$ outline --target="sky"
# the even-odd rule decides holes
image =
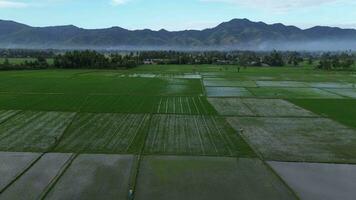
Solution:
[[[356,0],[0,0],[0,19],[7,20],[11,20],[27,24],[33,26],[73,25],[84,28],[105,28],[117,26],[129,29],[143,29],[147,28],[155,30],[164,29],[172,31],[191,29],[195,29],[199,30],[213,27],[223,22],[236,18],[245,18],[255,21],[262,21],[268,23],[283,23],[287,25],[295,25],[301,28],[309,28],[316,25],[321,25],[336,26],[344,28],[356,28]]]

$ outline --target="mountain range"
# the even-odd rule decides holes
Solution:
[[[168,31],[164,29],[157,31],[147,29],[141,30],[129,30],[118,27],[114,27],[102,29],[84,29],[72,25],[62,26],[40,27],[34,27],[12,21],[0,20],[0,48],[16,48],[69,49],[106,49],[129,50],[235,50],[269,50],[273,49],[282,50],[322,50],[326,51],[339,50],[356,50],[356,29],[343,29],[335,27],[317,26],[307,29],[301,29],[295,26],[287,26],[280,23],[274,24],[268,24],[261,22],[253,22],[247,19],[234,19],[230,21],[222,23],[216,27],[202,30]]]

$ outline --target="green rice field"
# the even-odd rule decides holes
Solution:
[[[356,76],[355,72],[329,71],[319,71],[309,67],[247,67],[238,72],[235,66],[203,65],[147,65],[125,70],[64,70],[0,71],[0,199],[94,199],[145,200],[187,199],[202,200],[231,199],[265,199],[278,200],[301,199],[310,194],[304,194],[298,184],[284,178],[290,176],[282,170],[287,163],[320,163],[332,165],[338,164],[354,166],[356,161]]]

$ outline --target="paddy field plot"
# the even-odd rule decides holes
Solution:
[[[277,117],[275,116],[284,117],[292,117],[297,116],[302,117],[306,117],[317,116],[309,111],[295,105],[284,100],[278,99],[267,99],[237,98],[209,98],[209,102],[213,105],[220,115],[250,116],[268,116]]]
[[[135,196],[136,200],[179,200],[183,199],[190,200],[202,199],[206,200],[227,199],[233,200],[268,199],[275,200],[296,199],[292,192],[258,159],[242,159],[218,157],[202,157],[168,156],[145,156],[141,164],[141,168],[139,173]]]
[[[22,112],[16,115],[0,125],[0,151],[19,151],[44,152],[51,149],[56,142],[62,135],[69,124],[75,115],[75,113],[59,112],[43,112],[25,111],[27,112]]]
[[[95,154],[91,155],[79,155],[73,162],[50,191],[49,192],[45,199],[55,200],[56,199],[71,199],[75,200],[80,199],[111,199],[126,200],[128,197],[130,175],[134,156],[124,155],[98,155]]]
[[[21,111],[11,110],[0,110],[0,124],[7,120],[8,119],[19,113]]]
[[[80,113],[70,125],[58,146],[56,147],[55,151],[62,152],[94,153],[137,153],[143,144],[149,119],[149,115],[139,114],[104,114]]]
[[[241,87],[205,87],[207,96],[210,97],[250,97],[254,95],[250,92],[250,91],[245,88]]]
[[[322,116],[333,119],[334,120],[350,127],[356,128],[356,100],[354,99],[289,99],[289,101],[299,106],[309,110]]]
[[[159,101],[159,97],[147,96],[134,96],[104,95],[90,95],[82,106],[80,110],[82,112],[106,113],[151,113],[153,110],[155,105]]]
[[[209,103],[206,99],[205,97],[197,96],[195,97],[161,97],[158,103],[156,103],[155,109],[154,113],[169,114],[186,114],[199,115],[203,114],[205,115],[212,114],[216,114],[215,110]]]
[[[153,115],[151,121],[145,146],[145,153],[150,154],[189,155],[215,155],[238,156],[252,156],[254,155],[249,147],[229,125],[223,118],[211,116],[176,115]]]
[[[343,98],[342,96],[329,92],[328,91],[316,88],[291,88],[283,87],[285,88],[277,87],[261,87],[259,88],[248,88],[248,89],[251,93],[257,97],[262,98]]]
[[[301,199],[310,200],[337,200],[335,199],[351,200],[355,199],[356,193],[355,189],[356,187],[356,165],[338,164],[305,163],[283,162],[268,162],[272,167],[285,181],[298,195]]]
[[[13,181],[25,171],[30,165],[36,161],[36,159],[42,154],[36,153],[24,153],[4,152],[0,152],[0,191],[1,191],[9,184]]]
[[[205,87],[257,87],[256,83],[253,81],[248,81],[235,79],[235,80],[220,78],[205,78],[203,82]]]
[[[354,83],[340,82],[304,82],[310,87],[318,88],[333,89],[348,89],[355,88],[355,84]]]
[[[329,119],[321,118],[265,118],[247,117],[245,118],[234,117],[227,119],[236,130],[243,128],[243,132],[240,132],[248,142],[252,146],[261,153],[264,158],[268,160],[285,161],[297,161],[320,162],[345,163],[356,163],[356,131]]]
[[[286,87],[299,88],[308,87],[308,85],[307,84],[303,82],[293,81],[256,81],[257,85],[257,86],[262,87]]]
[[[160,91],[159,95],[166,96],[198,96],[203,94],[203,88],[200,79],[161,79],[165,81],[166,81],[165,87]],[[146,92],[144,91],[143,91],[141,92]]]
[[[41,111],[70,111],[74,112],[79,110],[81,105],[83,104],[86,98],[85,96],[77,95],[53,94],[0,94],[0,109],[5,109],[9,110],[11,109]]]
[[[346,97],[351,98],[352,98],[356,99],[356,89],[354,88],[352,89],[325,89],[329,92],[335,93],[335,94]]]
[[[208,100],[214,107],[220,115],[230,115],[249,116],[253,116],[256,114],[245,104],[244,104],[240,98],[208,98]]]
[[[20,177],[12,184],[2,193],[0,195],[0,199],[4,199],[12,200],[10,199],[25,200],[34,200],[41,199],[41,197],[46,191],[51,184],[57,176],[59,176],[66,166],[67,162],[70,158],[71,154],[52,154],[46,154],[40,158],[37,162]]]

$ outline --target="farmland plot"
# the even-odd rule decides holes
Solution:
[[[15,180],[17,176],[18,176],[25,171],[24,170],[30,166],[41,154],[37,153],[22,153],[4,152],[0,152],[0,191],[1,191],[9,184],[14,180]]]
[[[355,189],[356,187],[356,165],[333,164],[311,163],[280,162],[268,162],[273,168],[302,199],[309,200],[334,200],[336,199],[351,200],[355,199],[356,193]]]
[[[247,116],[254,116],[255,114],[247,105],[243,103],[242,99],[236,98],[208,98],[209,101],[215,108],[220,115],[228,115]]]
[[[224,115],[249,116],[270,116],[274,117],[277,116],[282,117],[293,116],[297,116],[306,117],[315,116],[314,114],[295,105],[284,100],[276,99],[255,99],[223,98],[209,98],[209,100],[219,113],[219,114]]]
[[[0,124],[2,123],[11,117],[12,117],[20,112],[21,111],[9,110],[0,110]]]
[[[128,196],[129,178],[133,160],[133,156],[119,155],[79,155],[73,162],[57,183],[48,194],[45,199],[55,200],[56,199],[71,199],[75,200],[82,199],[109,199],[126,200]]]
[[[33,200],[41,199],[41,197],[56,176],[59,176],[64,167],[72,154],[46,154],[39,160],[25,173],[9,187],[2,193],[0,195],[0,199]]]
[[[221,79],[208,78],[204,79],[204,86],[209,87],[257,87],[256,83],[253,81],[249,81],[237,80]]]
[[[322,118],[251,118],[247,117],[245,118],[229,118],[228,120],[233,127],[237,130],[244,129],[243,134],[249,144],[253,146],[268,160],[289,161],[327,162],[340,163],[356,163],[356,132],[338,123],[328,119]]]
[[[308,85],[307,84],[303,82],[291,81],[257,81],[257,85],[261,87],[292,87],[299,88],[308,87]]]
[[[156,156],[146,156],[143,160],[138,178],[138,182],[135,199],[140,200],[179,200],[183,199],[188,200],[206,200],[227,199],[232,200],[269,199],[274,200],[297,199],[292,193],[262,162],[257,159],[242,159],[218,157],[200,157]]]
[[[304,109],[295,105],[284,100],[278,99],[242,99],[243,103],[244,103],[254,112],[256,116],[269,116],[276,117],[274,116],[283,117],[306,117],[317,116],[311,112]]]
[[[145,153],[152,154],[170,154],[199,155],[206,155],[249,156],[254,155],[248,146],[235,132],[226,122],[224,119],[212,116],[200,116],[178,115],[154,115],[151,120],[148,136],[145,147]]]
[[[343,124],[352,127],[356,128],[356,109],[354,109],[356,106],[356,100],[354,99],[289,99],[289,101],[299,106],[309,110],[322,116],[330,118]]]
[[[27,111],[19,114],[13,117],[4,123],[0,125],[0,150],[7,151],[26,151],[43,152],[49,150],[56,142],[61,136],[73,118],[75,114],[74,113],[56,112],[39,112]]]
[[[199,97],[161,97],[161,98],[155,108],[156,113],[167,114],[193,114],[197,115],[202,114],[215,114],[216,112],[206,99],[207,98],[203,97],[197,96]]]
[[[334,93],[338,95],[339,95],[351,98],[356,98],[356,90],[355,88],[353,89],[327,89],[327,91]]]
[[[161,79],[167,82],[164,88],[160,91],[160,95],[177,96],[196,96],[201,95],[203,94],[202,87],[200,79]]]
[[[81,105],[85,99],[85,95],[76,95],[54,94],[0,94],[0,109],[34,110],[43,111],[78,111]]]
[[[330,89],[334,88],[335,89],[342,89],[353,88],[355,87],[354,84],[350,83],[342,82],[306,82],[306,85],[307,83],[309,87],[321,88],[325,88],[325,89],[329,88]]]
[[[286,88],[270,87],[262,87],[258,88],[249,88],[247,89],[257,97],[274,98],[342,98],[341,96],[316,88],[290,88],[284,87]]]
[[[253,96],[246,88],[238,87],[206,87],[206,92],[208,97],[249,97]]]
[[[61,152],[98,153],[132,153],[138,152],[144,141],[145,134],[145,130],[149,117],[148,115],[130,114],[100,114],[80,113],[76,118],[68,129],[66,133],[56,149],[56,151]]]
[[[154,106],[158,101],[158,97],[144,96],[129,96],[107,95],[90,95],[86,101],[81,108],[82,113],[83,112],[108,113],[150,113],[154,110]]]

